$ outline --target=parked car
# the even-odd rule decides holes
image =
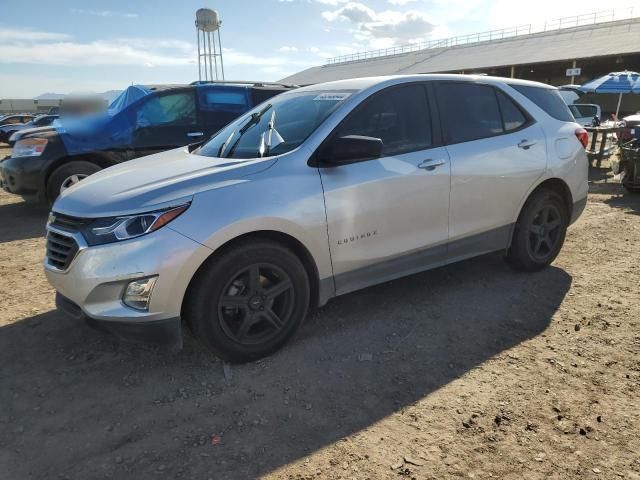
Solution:
[[[19,137],[15,133],[20,132],[26,130],[40,127],[49,126],[60,116],[56,115],[41,115],[36,117],[31,121],[24,124],[16,124],[11,126],[9,129],[8,126],[0,127],[0,131],[6,128],[6,134],[8,139],[7,142],[11,147]]]
[[[64,191],[53,206],[48,225],[45,275],[57,291],[58,308],[125,337],[158,341],[179,348],[183,321],[207,347],[230,362],[257,359],[281,347],[297,331],[310,306],[322,305],[331,298],[378,283],[489,252],[504,251],[508,262],[520,270],[535,271],[548,266],[559,254],[567,228],[585,208],[588,188],[584,129],[577,124],[555,88],[537,82],[481,76],[447,75],[417,75],[344,80],[304,87],[269,100],[226,126],[199,148],[186,147],[142,158],[100,172]]]
[[[18,115],[6,115],[0,118],[0,142],[6,143],[9,137],[16,129],[17,125],[22,125],[31,121],[36,117],[34,115],[24,114],[20,114]]]
[[[596,104],[570,104],[568,107],[578,124],[585,126],[591,126],[602,119],[602,114],[601,107]]]
[[[61,191],[101,169],[135,158],[205,140],[211,135],[249,109],[269,98],[292,88],[276,84],[211,83],[195,85],[132,86],[121,93],[106,112],[78,117],[62,117],[50,128],[25,133],[14,146],[11,157],[0,165],[0,182],[8,191],[42,203],[52,203]]]

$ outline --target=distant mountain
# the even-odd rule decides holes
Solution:
[[[56,100],[64,98],[66,96],[65,94],[49,93],[45,93],[38,96],[34,97],[34,100]]]
[[[63,94],[47,92],[40,95],[34,97],[34,100],[56,100],[63,99],[67,97],[88,96],[92,96],[96,95],[105,99],[110,104],[121,92],[121,90],[110,90],[101,93],[89,92],[73,92],[69,94]]]

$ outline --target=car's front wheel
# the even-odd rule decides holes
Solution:
[[[305,268],[297,257],[288,249],[274,242],[263,240],[243,242],[211,259],[198,273],[186,299],[183,313],[194,334],[211,350],[223,359],[234,362],[246,362],[266,356],[281,347],[296,331],[306,316],[309,305],[310,292],[309,281]]]
[[[74,185],[89,176],[101,170],[101,167],[91,162],[85,161],[71,161],[57,168],[50,176],[47,183],[47,199],[50,205],[53,203],[60,193]]]
[[[549,265],[558,255],[563,245],[569,221],[569,214],[561,196],[553,191],[544,189],[533,193],[524,206],[516,225],[511,244],[507,256],[509,263],[519,270],[530,271],[539,270]]]

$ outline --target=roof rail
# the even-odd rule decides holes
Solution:
[[[222,81],[212,80],[200,80],[189,83],[192,85],[217,84],[233,84],[250,85],[258,87],[269,86],[279,86],[287,88],[298,88],[299,86],[295,84],[276,82],[252,81],[232,81],[226,80]]]
[[[600,11],[573,16],[558,18],[538,24],[529,24],[510,27],[501,29],[446,38],[370,51],[363,51],[327,59],[326,65],[359,61],[377,57],[392,56],[422,50],[437,48],[453,47],[467,44],[496,41],[514,37],[563,29],[634,18],[640,16],[640,9],[636,8],[634,16],[634,7],[623,8]]]

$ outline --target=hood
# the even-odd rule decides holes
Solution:
[[[48,136],[44,134],[51,134],[55,133],[55,128],[48,126],[43,127],[27,128],[18,131],[14,134],[15,136],[14,140],[17,141],[17,140],[32,137],[43,137]]]
[[[67,215],[86,218],[105,217],[145,212],[187,201],[197,193],[217,188],[222,188],[241,182],[250,181],[246,177],[269,168],[276,162],[277,158],[243,160],[214,158],[191,154],[186,147],[177,149],[125,162],[92,175],[62,193],[53,206],[54,211]]]

